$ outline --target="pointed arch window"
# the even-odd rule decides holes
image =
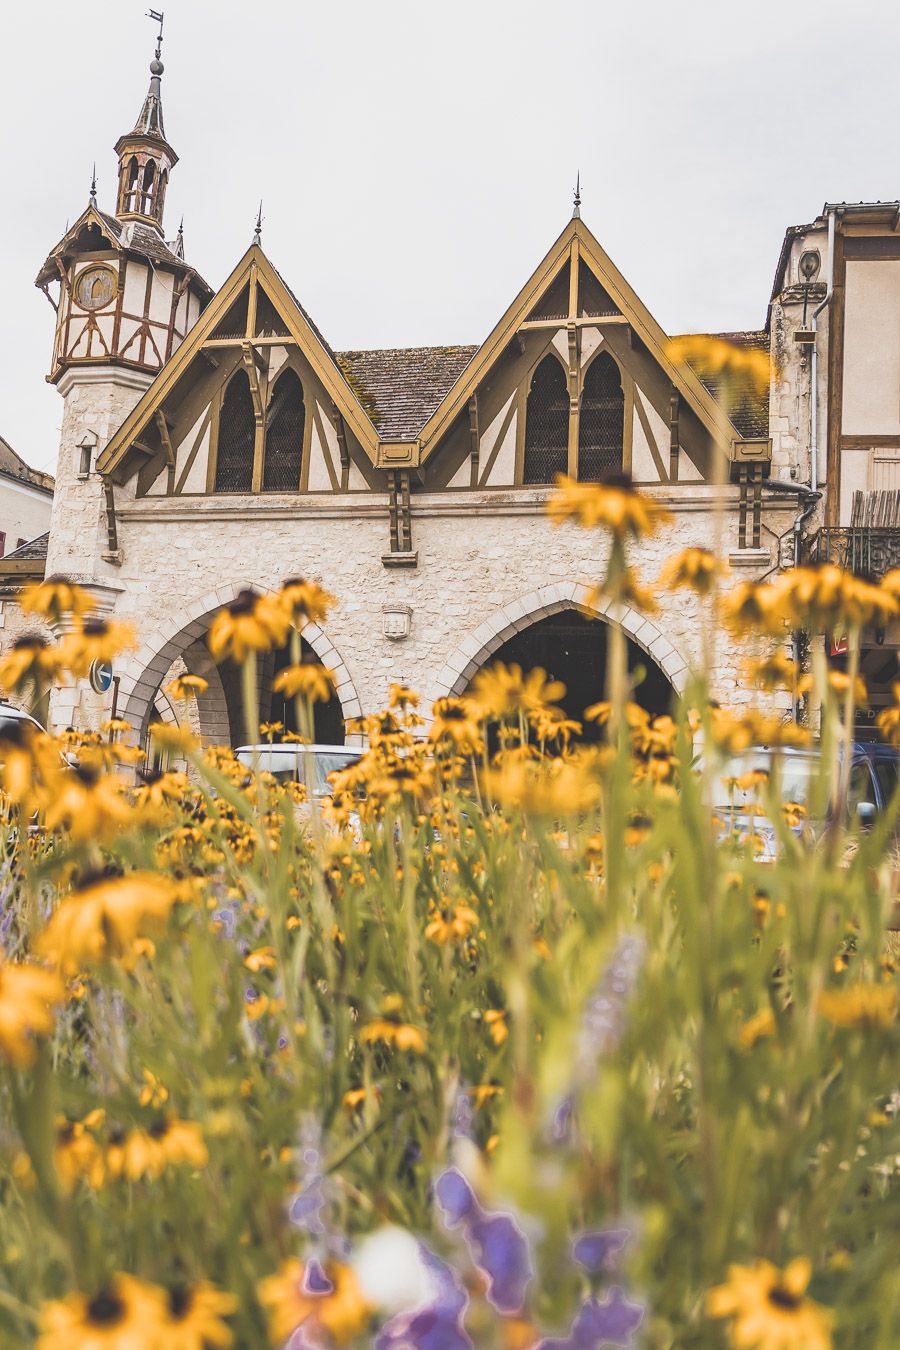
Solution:
[[[609,352],[601,352],[589,366],[584,382],[580,414],[578,464],[578,479],[586,481],[599,481],[605,474],[622,472],[623,465],[624,419],[624,395],[619,369]]]
[[[255,436],[255,419],[248,377],[245,370],[239,370],[231,379],[226,389],[220,412],[215,473],[215,492],[252,492]]]
[[[523,481],[527,484],[553,483],[556,475],[567,471],[568,451],[569,395],[566,374],[559,360],[554,355],[548,355],[539,363],[532,376],[526,407]]]
[[[145,166],[143,176],[143,189],[141,201],[141,211],[146,214],[150,213],[152,208],[154,187],[156,172],[156,166],[153,160],[148,160]]]
[[[302,462],[305,422],[305,408],[302,384],[296,372],[289,368],[280,375],[275,383],[267,412],[263,480],[263,492],[295,491],[299,489]]]

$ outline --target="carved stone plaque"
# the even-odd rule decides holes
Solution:
[[[409,637],[411,625],[411,607],[403,604],[385,604],[383,608],[383,632],[385,637],[394,641],[400,641]]]

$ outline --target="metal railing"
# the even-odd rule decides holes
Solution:
[[[808,561],[812,563],[832,562],[856,574],[877,579],[882,577],[893,568],[900,567],[900,527],[876,527],[853,526],[849,527],[822,527],[809,542]]]

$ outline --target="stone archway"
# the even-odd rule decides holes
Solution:
[[[566,609],[574,609],[620,627],[627,637],[650,656],[679,694],[685,689],[690,664],[657,624],[630,608],[614,604],[603,597],[593,599],[592,588],[578,582],[563,582],[539,588],[496,609],[458,645],[434,680],[430,693],[428,708],[439,698],[459,695],[464,691],[472,677],[509,638],[545,618]]]
[[[202,642],[216,612],[235,599],[240,590],[250,588],[260,593],[271,590],[268,586],[242,581],[210,592],[184,609],[179,621],[142,634],[143,640],[138,650],[122,661],[119,690],[119,715],[126,718],[142,738],[161,682],[175,659]],[[302,636],[323,663],[334,675],[337,696],[345,719],[361,717],[362,710],[357,691],[345,663],[322,627],[316,623],[308,623],[302,631]],[[347,743],[352,745],[359,738],[348,736]]]

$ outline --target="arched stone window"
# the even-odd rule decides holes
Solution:
[[[567,471],[568,458],[567,451],[568,442],[569,398],[566,373],[558,359],[549,354],[539,363],[532,377],[526,408],[523,478],[525,484],[542,484],[554,482],[556,475]]]
[[[303,388],[300,379],[293,369],[287,368],[278,378],[274,386],[267,412],[263,480],[263,490],[268,492],[297,491],[300,483],[305,423],[305,410]]]
[[[253,483],[255,420],[248,376],[245,370],[239,370],[231,379],[226,389],[220,412],[214,490],[218,492],[251,492]]]
[[[609,352],[601,352],[589,366],[584,382],[580,415],[578,467],[578,479],[586,481],[598,481],[604,474],[621,472],[623,464],[624,410],[624,395],[618,366]]]

